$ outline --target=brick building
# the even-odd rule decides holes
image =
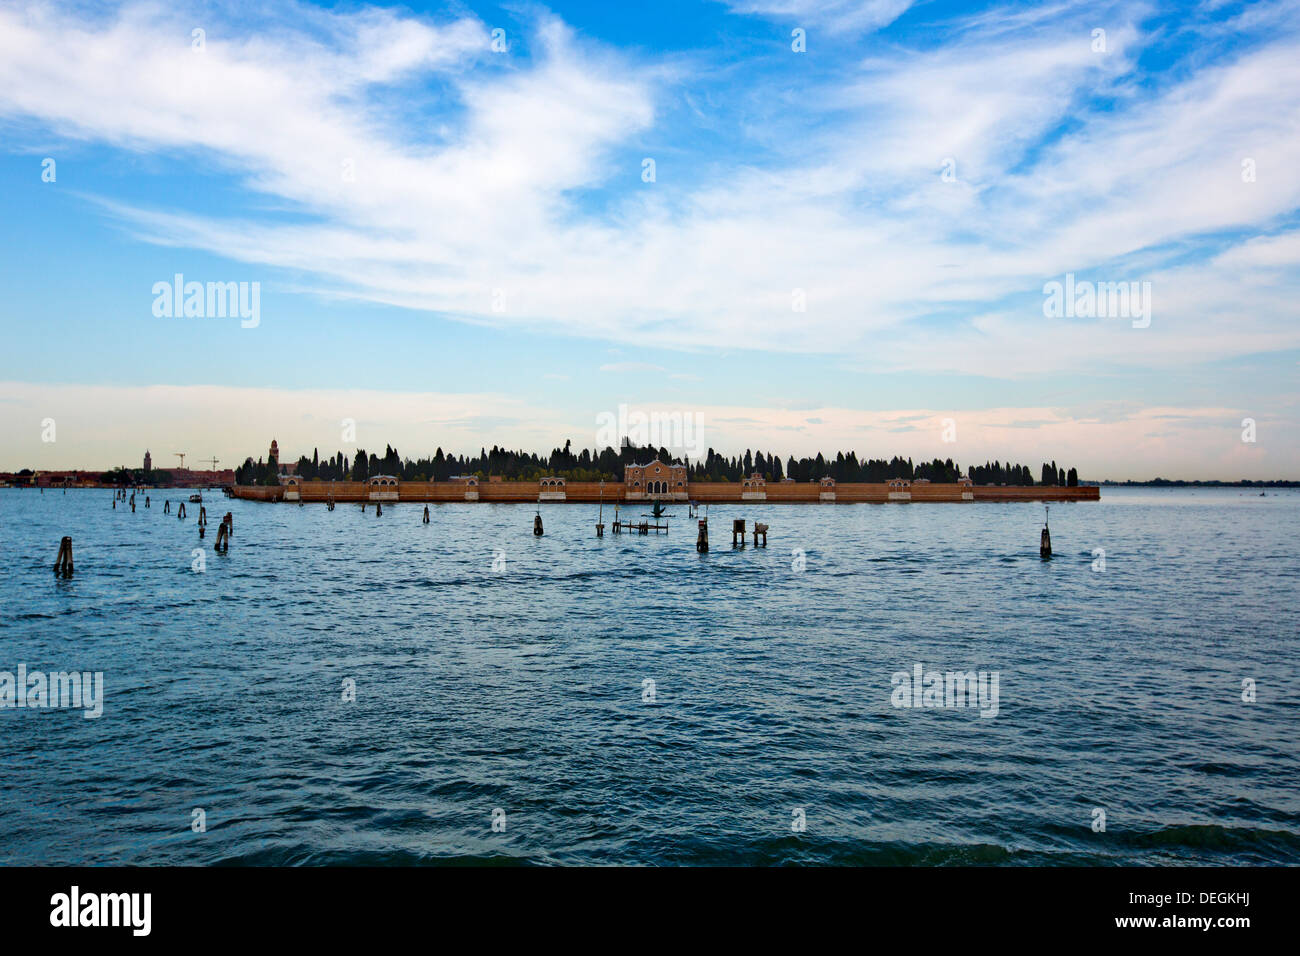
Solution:
[[[627,465],[624,470],[624,482],[627,498],[632,500],[651,499],[688,500],[688,483],[686,466],[679,464],[667,464],[655,459],[647,463],[639,465]]]

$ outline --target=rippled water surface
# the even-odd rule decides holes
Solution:
[[[214,522],[201,543],[194,522],[162,514],[162,494],[134,513],[103,491],[0,490],[0,669],[103,671],[104,715],[92,721],[73,711],[0,708],[0,861],[7,863],[358,864],[469,861],[629,864],[1300,863],[1300,682],[1297,672],[1300,494],[1284,491],[1102,489],[1103,501],[1052,507],[1053,561],[1038,559],[1041,504],[722,506],[711,510],[712,552],[698,556],[684,507],[676,507],[668,536],[594,536],[596,505],[542,505],[546,535],[532,536],[532,506],[436,504],[424,526],[419,505],[335,509],[227,501],[208,493]],[[999,712],[892,707],[892,674],[925,668],[999,672]],[[732,517],[770,522],[769,547],[731,549]],[[51,569],[62,534],[74,536],[75,578],[56,582]],[[216,516],[231,510],[236,532],[228,555],[212,553]],[[191,830],[195,807],[206,813],[206,833]],[[1242,701],[1245,678],[1256,680],[1257,701]],[[355,680],[356,702],[343,701],[344,680]],[[1105,571],[1093,571],[1095,548],[1105,548]],[[1105,832],[1094,832],[1095,807],[1106,812]],[[491,828],[495,808],[505,812],[505,832]],[[201,545],[207,570],[191,569]]]

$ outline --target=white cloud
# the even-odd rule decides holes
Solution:
[[[886,47],[834,81],[812,81],[789,117],[774,116],[764,138],[791,143],[687,188],[639,182],[639,165],[618,166],[627,144],[654,129],[667,71],[587,44],[553,18],[538,22],[532,59],[516,62],[486,53],[486,27],[469,17],[441,24],[394,13],[309,14],[299,27],[287,17],[262,32],[214,22],[203,55],[189,49],[189,18],[133,5],[103,24],[44,3],[0,10],[0,115],[33,119],[66,136],[220,158],[259,191],[305,214],[296,222],[248,213],[237,219],[104,202],[138,234],[156,243],[205,249],[247,263],[300,270],[326,291],[502,327],[546,328],[600,339],[671,346],[830,352],[873,368],[956,369],[1006,376],[1119,362],[1166,366],[1300,345],[1286,302],[1300,291],[1298,272],[1250,240],[1300,204],[1300,53],[1295,29],[1270,19],[1268,39],[1235,56],[1145,88],[1133,71],[1144,42],[1138,23],[1117,11],[1065,6],[947,26],[943,43],[921,52]],[[1152,329],[1142,338],[1114,323],[1072,324],[1043,320],[1038,292],[1048,279],[1090,269],[1101,280],[1153,280],[1157,297]],[[1245,230],[1240,250],[1190,265],[1178,258],[1205,236]],[[397,107],[414,96],[445,117],[434,134]],[[898,4],[831,4],[841,19],[886,17]],[[593,208],[576,197],[589,186],[610,186],[611,204]],[[1089,26],[1105,13],[1108,52],[1093,53]],[[811,6],[748,3],[764,15],[793,15]],[[1242,158],[1257,161],[1257,182],[1241,181]],[[948,156],[956,163],[956,182],[939,177]],[[351,160],[355,182],[339,176],[343,161]],[[1242,270],[1282,265],[1265,277]],[[1100,93],[1114,108],[1089,105]]]
[[[725,0],[733,12],[760,16],[787,21],[793,26],[813,24],[824,25],[836,32],[877,29],[893,22],[912,5],[912,0]]]
[[[599,367],[599,371],[620,373],[631,372],[665,372],[666,370],[661,366],[650,363],[640,362],[620,362],[603,364]]]

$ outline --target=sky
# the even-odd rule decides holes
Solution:
[[[899,0],[721,0],[717,2],[369,5],[3,2],[0,23],[0,469],[138,466],[147,447],[157,467],[214,458],[229,468],[278,441],[284,458],[396,446],[404,456],[510,448],[596,447],[615,421],[688,421],[689,443],[665,426],[659,443],[675,449],[956,459],[1072,464],[1084,479],[1300,478],[1300,307],[1300,3],[952,3]],[[243,283],[244,313],[218,309]]]

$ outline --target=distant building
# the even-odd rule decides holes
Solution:
[[[562,477],[548,476],[540,478],[539,489],[538,501],[566,501],[566,479]]]
[[[174,468],[166,470],[171,476],[170,487],[193,487],[234,485],[234,469],[208,470],[201,470]]]
[[[752,500],[759,501],[766,500],[766,479],[762,474],[755,472],[749,477],[742,480],[742,500]]]
[[[19,478],[16,483],[23,484],[30,484],[41,487],[92,487],[98,484],[101,473],[74,470],[70,471],[43,471],[33,474],[28,478]]]
[[[277,441],[274,438],[270,444],[268,462],[273,459],[277,464],[276,470],[278,475],[295,475],[299,463],[295,462],[284,463],[280,461],[280,452]]]
[[[912,484],[911,480],[900,478],[889,479],[887,484],[888,490],[888,499],[895,501],[911,501],[911,488]]]
[[[376,475],[367,479],[367,484],[369,491],[368,498],[372,501],[397,501],[399,497],[399,480],[396,476],[386,475]]]
[[[146,450],[143,460],[143,469],[146,473],[152,471],[152,461],[150,451]]]
[[[686,466],[679,464],[665,464],[656,458],[647,463],[639,465],[627,465],[624,470],[625,496],[630,499],[657,498],[667,498],[681,500],[688,500]]]
[[[6,480],[12,483],[30,484],[42,487],[70,486],[75,487],[98,487],[103,471],[61,470],[40,472],[29,476],[12,476]],[[158,487],[200,487],[233,485],[235,476],[232,469],[202,471],[189,469],[174,468],[153,474],[155,479],[163,474],[170,475],[170,481]]]

